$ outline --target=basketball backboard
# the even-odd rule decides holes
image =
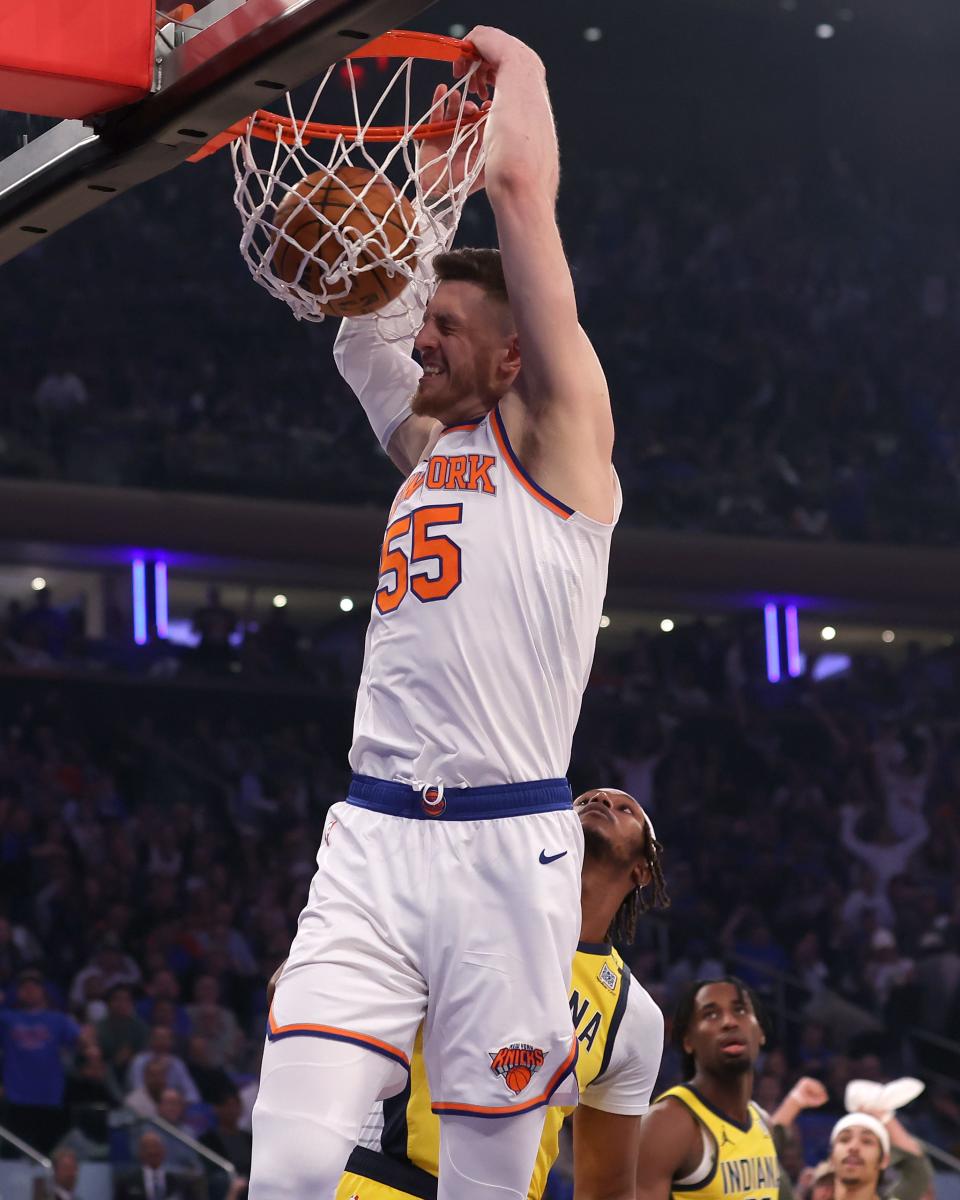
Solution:
[[[89,121],[44,119],[4,113],[0,139],[0,263],[4,263],[120,193],[176,167],[223,129],[311,78],[379,34],[409,21],[432,4],[432,0],[211,0],[200,8],[183,23],[164,23],[158,28],[154,88],[146,99]]]

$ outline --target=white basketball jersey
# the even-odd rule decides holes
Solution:
[[[594,653],[606,586],[611,537],[621,507],[617,480],[614,521],[608,525],[588,518],[550,496],[526,474],[509,443],[498,409],[479,421],[449,428],[398,491],[385,535],[358,696],[350,763],[356,773],[415,785],[488,786],[564,777],[568,766],[573,736]]]

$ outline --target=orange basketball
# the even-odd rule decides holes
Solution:
[[[521,1066],[517,1066],[510,1069],[507,1073],[505,1078],[507,1085],[515,1094],[519,1094],[527,1085],[530,1081],[532,1074],[529,1068]]]
[[[345,240],[357,240],[380,226],[371,246],[360,251],[358,267],[399,254],[411,269],[417,265],[409,237],[416,232],[413,207],[383,176],[377,177],[358,203],[357,198],[376,173],[365,167],[344,167],[334,176],[322,170],[311,174],[287,194],[277,209],[273,224],[284,236],[274,235],[276,246],[272,261],[273,271],[284,283],[294,283],[316,295],[323,295],[323,279],[340,258]],[[322,302],[319,306],[323,314],[341,317],[372,314],[400,294],[409,282],[400,271],[390,275],[382,265],[355,274],[349,292],[339,299]],[[320,214],[338,228],[334,231],[320,218]],[[344,284],[337,283],[333,290],[340,291]]]

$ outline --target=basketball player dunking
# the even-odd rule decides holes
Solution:
[[[330,1200],[372,1103],[404,1088],[418,1027],[440,1132],[439,1200],[516,1200],[527,1193],[548,1104],[575,1099],[577,1047],[567,1000],[571,965],[579,936],[583,835],[564,776],[598,630],[619,491],[611,463],[613,423],[604,375],[578,320],[573,288],[554,215],[559,174],[557,143],[542,63],[528,47],[498,30],[478,26],[469,37],[486,64],[478,74],[480,99],[496,83],[486,128],[486,190],[495,215],[501,251],[462,251],[436,256],[438,285],[415,343],[424,369],[411,402],[409,362],[371,354],[361,399],[390,456],[409,475],[396,496],[384,539],[356,711],[349,796],[330,811],[308,900],[272,1003],[254,1124],[251,1200]],[[349,378],[347,345],[337,355]]]

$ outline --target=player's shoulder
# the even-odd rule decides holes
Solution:
[[[760,1131],[764,1134],[772,1137],[773,1123],[770,1115],[764,1108],[751,1099],[749,1106],[755,1118],[756,1124]]]
[[[641,1030],[649,1034],[657,1033],[662,1043],[664,1027],[664,1018],[661,1008],[647,990],[624,963],[623,970],[629,981],[624,1019],[636,1030]]]
[[[689,1091],[684,1085],[675,1085],[653,1096],[648,1115],[660,1127],[687,1131],[700,1129],[704,1123],[691,1098]]]

